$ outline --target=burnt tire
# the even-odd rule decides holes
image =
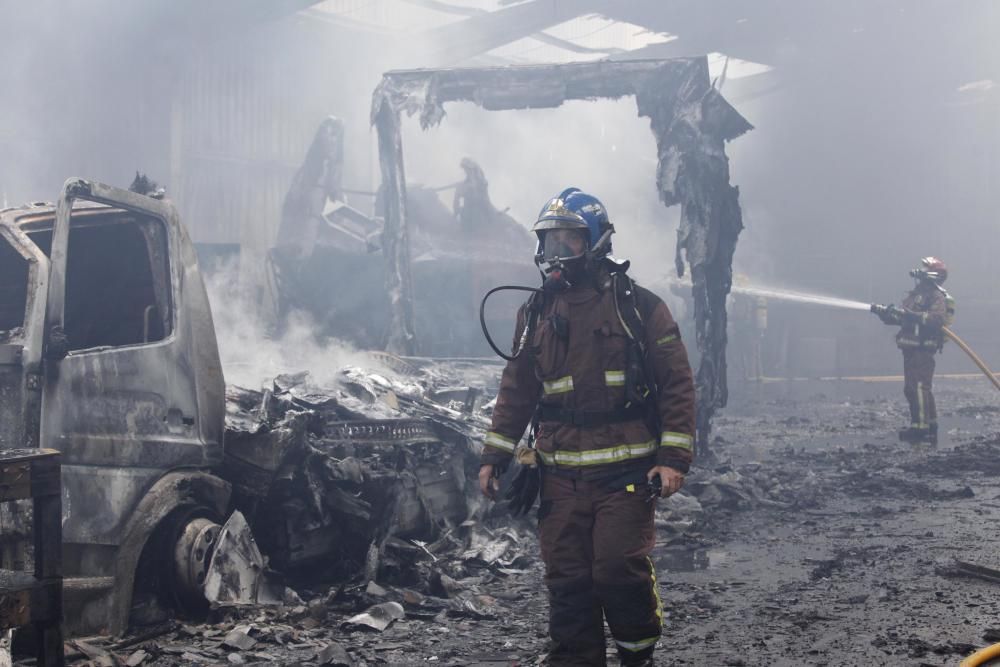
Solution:
[[[216,512],[205,506],[193,505],[177,508],[160,522],[144,547],[136,569],[129,626],[142,626],[156,623],[178,616],[194,619],[204,618],[210,608],[200,589],[221,524]]]

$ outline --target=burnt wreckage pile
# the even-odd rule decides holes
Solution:
[[[494,554],[484,561],[506,565],[525,554],[516,538],[502,537],[509,528],[530,528],[530,523],[511,523],[505,506],[484,502],[475,483],[482,440],[493,402],[479,403],[496,389],[498,366],[471,362],[410,362],[388,355],[376,355],[394,366],[376,371],[345,367],[334,386],[318,386],[306,372],[278,376],[268,388],[258,391],[231,386],[227,390],[226,453],[218,474],[233,485],[233,505],[245,515],[255,538],[273,568],[283,573],[294,587],[326,582],[369,581],[431,590],[441,575],[427,567],[443,553],[479,551]],[[753,477],[724,466],[714,470],[700,469],[693,472],[688,492],[662,505],[661,519],[666,522],[700,519],[703,507],[741,509],[760,504],[787,506],[756,485]]]
[[[705,452],[715,410],[727,404],[725,300],[731,288],[733,255],[742,223],[737,188],[730,185],[725,143],[753,128],[714,88],[709,77],[706,57],[663,60],[608,61],[559,65],[400,71],[386,73],[373,95],[371,121],[377,130],[385,206],[383,241],[386,283],[392,309],[387,350],[400,354],[414,354],[416,342],[411,281],[406,186],[399,114],[418,115],[423,129],[440,123],[445,116],[444,103],[469,100],[488,110],[555,108],[567,101],[635,96],[640,117],[649,117],[658,152],[657,187],[665,206],[682,205],[676,250],[677,272],[683,276],[686,259],[691,271],[697,344],[701,360],[696,377],[699,402],[697,447]]]
[[[428,595],[446,590],[441,567],[449,558],[472,559],[484,567],[507,567],[534,554],[534,547],[523,545],[522,532],[531,529],[531,520],[511,521],[505,505],[484,502],[475,483],[483,434],[488,427],[492,401],[479,405],[485,396],[495,394],[498,367],[477,362],[412,362],[380,353],[377,358],[395,367],[376,370],[346,367],[334,385],[317,386],[306,372],[278,376],[268,388],[258,391],[232,386],[227,389],[226,454],[218,473],[233,485],[233,505],[244,514],[262,551],[296,591],[325,583],[368,582],[412,588]],[[663,542],[681,547],[684,536],[705,529],[706,511],[741,511],[760,506],[788,509],[811,501],[808,483],[779,483],[753,465],[694,469],[685,491],[661,504],[657,514]]]
[[[444,536],[464,548],[473,537],[467,521],[481,506],[477,491],[466,480],[475,479],[479,442],[488,423],[474,403],[481,392],[468,386],[440,389],[447,374],[439,368],[420,370],[396,359],[392,362],[407,374],[367,372],[357,368],[344,369],[335,387],[319,387],[304,373],[280,376],[263,392],[229,386],[227,393],[227,432],[225,458],[219,473],[233,485],[233,502],[246,515],[255,537],[273,566],[292,577],[302,572],[315,582],[318,574],[341,581],[364,575],[365,580],[408,581],[420,575],[410,571],[415,540],[432,542]]]

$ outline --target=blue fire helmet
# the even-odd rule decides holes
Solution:
[[[588,232],[590,248],[594,247],[605,232],[612,228],[606,209],[599,199],[572,187],[566,189],[547,203],[540,212],[536,223],[531,230],[539,237],[540,242],[544,242],[544,232],[555,229],[576,229]]]

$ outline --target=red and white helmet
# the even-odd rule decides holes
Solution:
[[[947,267],[943,261],[933,256],[929,256],[921,259],[921,270],[928,279],[932,280],[938,284],[942,284],[947,279],[948,273]]]

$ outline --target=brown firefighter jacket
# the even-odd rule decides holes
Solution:
[[[954,316],[954,301],[942,287],[926,281],[921,283],[907,295],[902,303],[904,310],[919,315],[919,320],[904,322],[896,337],[897,346],[901,349],[911,349],[938,350],[943,343],[943,327],[950,324]]]
[[[539,405],[573,411],[614,411],[625,407],[625,371],[629,339],[615,304],[615,296],[609,275],[601,277],[601,289],[581,285],[547,298],[525,352],[506,365],[482,457],[482,464],[501,464],[509,460]],[[584,477],[608,476],[626,465],[666,465],[686,473],[691,462],[695,419],[695,391],[687,355],[676,324],[664,302],[649,291],[635,285],[635,303],[642,318],[647,355],[658,389],[658,404],[652,407],[659,416],[660,432],[655,434],[642,417],[625,422],[578,426],[562,421],[539,421],[535,444],[543,465],[576,470]],[[526,307],[520,309],[515,334],[515,343],[520,340],[527,318]]]

